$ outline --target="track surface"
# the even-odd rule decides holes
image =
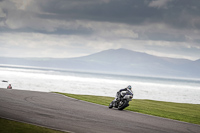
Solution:
[[[70,98],[64,96],[59,94],[39,92],[16,90],[0,89],[0,117],[12,119],[25,122],[39,125],[51,128],[54,128],[67,131],[79,133],[120,133],[124,132],[131,133],[200,133],[200,126],[198,125],[181,122],[176,121],[137,113],[126,111],[119,111],[115,109],[108,109],[108,107],[85,102]]]

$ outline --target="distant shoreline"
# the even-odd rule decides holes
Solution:
[[[126,76],[141,77],[153,78],[157,79],[155,78],[165,79],[180,80],[190,80],[199,81],[200,83],[200,78],[191,78],[175,77],[159,76],[155,76],[141,75],[125,74],[110,73],[106,72],[89,71],[79,70],[63,69],[59,68],[45,67],[31,66],[17,65],[1,64],[0,65],[0,69],[1,67],[4,68],[10,68],[23,69],[38,70],[51,71],[51,70],[55,71],[72,72],[87,73],[98,74],[105,74],[119,76]]]

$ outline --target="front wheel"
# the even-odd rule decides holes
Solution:
[[[118,110],[122,110],[128,106],[130,105],[128,103],[130,102],[126,100],[122,100],[124,101],[120,101],[118,108]]]
[[[113,101],[109,104],[109,108],[112,108],[113,106]]]

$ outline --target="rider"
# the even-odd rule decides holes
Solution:
[[[132,88],[130,84],[129,86],[125,88],[118,91],[116,95],[116,97],[114,101],[116,101],[120,99],[121,97],[121,93],[119,93],[123,91],[127,91],[129,90],[127,89],[132,90]]]

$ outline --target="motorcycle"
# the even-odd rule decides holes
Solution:
[[[125,91],[119,92],[121,93],[121,97],[116,100],[113,100],[109,105],[109,107],[110,109],[114,107],[118,109],[118,110],[122,110],[127,107],[129,106],[129,101],[132,101],[133,96],[133,92],[130,90]]]

